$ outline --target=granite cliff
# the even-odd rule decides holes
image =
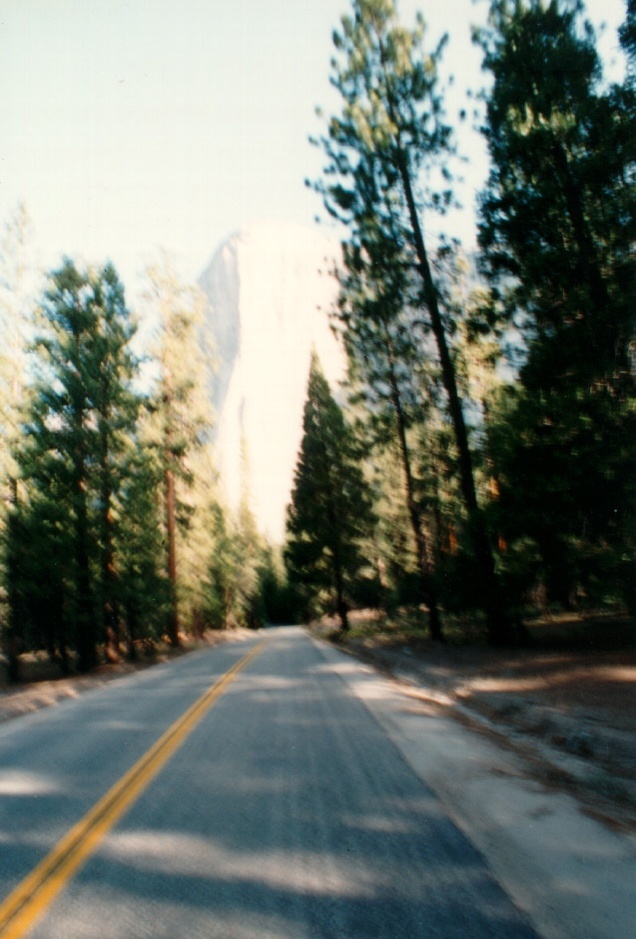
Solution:
[[[217,415],[216,444],[220,474],[229,504],[235,508],[245,490],[259,527],[276,543],[283,539],[285,508],[289,500],[302,429],[302,419],[312,347],[316,349],[327,378],[335,388],[344,373],[344,355],[331,330],[328,313],[337,295],[337,283],[331,272],[339,252],[338,243],[318,231],[286,222],[257,223],[229,237],[218,249],[198,281],[209,300],[208,325],[216,345],[219,363],[211,394]]]

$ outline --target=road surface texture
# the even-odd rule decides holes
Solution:
[[[384,692],[365,684],[365,668],[311,640],[300,628],[268,630],[248,642],[223,645],[120,680],[77,699],[0,727],[0,897],[14,897],[0,906],[0,937],[27,935],[44,939],[114,939],[200,937],[386,939],[423,937],[529,939],[537,934],[492,874],[479,851],[449,817],[438,798],[409,763],[376,715]],[[83,863],[75,866],[57,846],[69,831],[81,831]],[[168,729],[177,726],[164,745],[175,749],[154,766],[145,756]],[[122,810],[100,800],[124,777],[113,799],[124,799]],[[239,663],[240,668],[210,695],[207,690]],[[201,699],[187,726],[175,723]],[[79,826],[97,803],[106,806]],[[20,886],[35,868],[27,890]]]

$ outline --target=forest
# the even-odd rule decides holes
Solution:
[[[165,253],[146,271],[142,307],[156,329],[143,352],[137,340],[140,311],[131,311],[114,265],[86,267],[65,256],[33,296],[28,214],[21,205],[6,223],[0,253],[0,493],[2,646],[10,678],[18,679],[24,652],[42,651],[64,671],[88,671],[100,662],[137,657],[160,641],[175,646],[205,630],[335,617],[346,632],[352,610],[411,611],[430,639],[443,642],[470,623],[470,635],[495,646],[524,642],[524,618],[537,610],[636,610],[636,327],[634,270],[636,2],[628,0],[620,40],[626,75],[620,83],[607,81],[582,2],[561,0],[492,0],[487,26],[473,35],[483,58],[485,92],[478,89],[466,108],[476,107],[491,162],[488,180],[479,197],[478,251],[468,254],[456,240],[434,234],[455,200],[453,182],[459,159],[438,73],[446,42],[429,49],[423,17],[410,28],[401,23],[393,0],[354,0],[334,35],[330,79],[340,99],[339,113],[322,116],[323,134],[312,141],[325,159],[321,178],[308,181],[343,232],[338,303],[330,315],[347,353],[348,379],[344,389],[331,389],[313,356],[284,546],[267,544],[250,512],[248,488],[237,512],[225,507],[217,482],[210,391],[214,354],[204,343],[204,297],[198,287],[182,281]]]

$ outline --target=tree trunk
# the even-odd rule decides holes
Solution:
[[[410,453],[406,436],[406,422],[391,353],[390,339],[387,335],[388,344],[391,392],[396,419],[401,458],[407,493],[407,506],[416,548],[417,561],[423,599],[429,611],[429,629],[432,640],[443,642],[444,640],[435,587],[433,582],[429,547],[423,531],[421,514],[415,498]]]
[[[139,609],[137,598],[134,595],[130,597],[126,606],[128,634],[128,656],[130,661],[136,661],[138,657],[136,642],[138,631]]]
[[[7,661],[7,678],[10,683],[17,683],[21,681],[20,656],[21,642],[13,631],[9,631],[5,639],[4,650]]]
[[[180,643],[179,634],[179,620],[177,594],[177,570],[176,547],[176,507],[174,473],[169,467],[165,474],[165,503],[168,558],[168,576],[171,588],[171,603],[169,621],[169,637],[172,647],[178,647]]]
[[[107,440],[102,439],[102,488],[101,497],[103,550],[101,562],[102,570],[103,611],[103,628],[105,639],[107,659],[116,661],[120,658],[120,649],[119,611],[116,595],[116,579],[112,505],[112,485],[109,464]]]
[[[341,622],[341,628],[342,632],[347,632],[349,628],[347,603],[344,598],[344,590],[342,572],[339,558],[334,554],[334,574],[336,586],[337,611]]]
[[[344,595],[344,584],[343,567],[337,525],[336,513],[334,507],[332,496],[329,496],[328,515],[334,539],[331,544],[332,562],[332,571],[336,596],[336,607],[338,615],[340,619],[342,632],[349,631],[348,610]]]
[[[97,665],[97,652],[95,626],[91,598],[91,586],[89,552],[88,512],[86,502],[86,485],[83,468],[77,484],[76,554],[77,576],[77,617],[78,639],[79,667],[81,671],[85,672],[89,671]]]
[[[475,555],[484,588],[483,606],[488,620],[489,639],[492,644],[501,645],[510,639],[510,628],[501,600],[492,550],[489,543],[482,514],[478,505],[474,480],[473,467],[462,406],[458,391],[454,367],[446,338],[445,330],[438,302],[437,292],[432,276],[416,206],[411,180],[404,153],[399,151],[399,168],[408,209],[417,258],[417,269],[423,281],[425,302],[428,309],[440,360],[443,381],[447,396],[457,449],[461,490],[467,512]]]

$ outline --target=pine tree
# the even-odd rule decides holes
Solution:
[[[514,5],[499,0],[491,5],[492,28],[481,36],[485,68],[493,73],[494,83],[487,103],[487,122],[484,129],[492,161],[492,174],[481,201],[480,241],[491,277],[515,278],[510,301],[527,316],[526,331],[532,344],[526,374],[533,367],[533,354],[540,358],[536,380],[554,384],[619,379],[626,371],[627,322],[632,314],[625,290],[633,274],[629,250],[634,234],[632,123],[612,96],[598,91],[602,73],[590,26],[581,21],[581,3],[522,1]]]
[[[26,504],[16,508],[10,527],[9,557],[15,570],[23,570],[32,584],[37,566],[42,569],[34,600],[36,606],[44,588],[52,609],[49,647],[64,657],[68,646],[77,648],[80,669],[87,670],[96,665],[98,642],[105,637],[105,624],[98,628],[100,603],[114,621],[117,601],[113,517],[122,480],[120,457],[124,440],[134,432],[136,410],[131,389],[133,362],[127,347],[132,334],[120,282],[111,264],[100,270],[80,270],[68,259],[51,275],[38,312],[39,333],[33,346],[37,355],[37,374],[24,427],[24,441],[18,452],[26,493]],[[11,587],[17,602],[25,597],[24,583],[15,582]],[[27,558],[19,542],[23,537],[33,556]],[[32,622],[41,616],[32,603]]]
[[[29,443],[30,478],[42,495],[49,485],[56,488],[68,511],[73,572],[68,597],[74,640],[79,656],[80,670],[88,670],[97,663],[97,638],[94,583],[90,577],[94,543],[91,537],[89,472],[96,454],[96,432],[91,395],[95,363],[87,361],[87,350],[94,338],[97,319],[90,276],[77,270],[73,262],[67,259],[59,270],[53,272],[41,306],[42,331],[36,341],[42,363],[27,431]]]
[[[343,631],[348,629],[347,602],[348,591],[365,560],[360,555],[360,542],[372,521],[369,494],[365,485],[351,433],[324,377],[315,352],[312,358],[303,422],[303,434],[287,521],[287,542],[285,557],[291,580],[305,588],[314,599],[326,590],[333,598]]]
[[[193,633],[200,636],[205,628],[210,625],[209,613],[210,573],[210,563],[218,548],[215,532],[219,499],[217,475],[212,447],[207,444],[192,451],[188,456],[190,483],[186,492],[181,488],[181,496],[187,499],[187,513],[177,530],[177,548],[179,559],[179,605],[180,617]]]
[[[163,474],[155,449],[147,444],[146,428],[149,418],[146,406],[141,406],[136,439],[125,456],[125,469],[122,486],[118,498],[118,523],[116,527],[116,552],[119,575],[119,597],[127,630],[128,654],[131,659],[137,658],[139,645],[160,639],[165,631],[165,624],[170,606],[170,587],[163,562],[164,542],[164,523],[161,494]]]
[[[19,522],[10,517],[11,506],[15,507],[18,499],[18,469],[15,458],[15,451],[20,439],[22,419],[26,408],[27,394],[25,376],[29,329],[32,324],[32,302],[35,274],[31,250],[31,223],[24,204],[19,204],[6,222],[0,244],[0,529],[6,549]],[[13,679],[18,678],[19,620],[9,606],[3,610],[3,647],[9,661],[9,672]],[[3,607],[12,590],[9,567],[16,561],[4,552]]]
[[[163,472],[166,557],[166,567],[172,594],[168,628],[171,644],[179,646],[179,596],[181,579],[178,574],[179,531],[186,529],[192,509],[191,489],[197,483],[207,486],[211,480],[196,480],[192,471],[192,454],[203,447],[212,425],[209,385],[210,356],[205,353],[202,337],[205,297],[201,290],[182,281],[169,257],[164,254],[158,263],[148,268],[145,300],[148,311],[158,325],[158,337],[153,355],[160,371],[154,395],[155,423],[153,444],[157,449]]]
[[[316,187],[323,194],[327,210],[350,226],[349,243],[379,265],[382,251],[393,244],[384,266],[405,265],[413,274],[412,302],[426,314],[434,339],[456,444],[460,483],[486,608],[491,642],[503,642],[510,632],[501,603],[492,552],[477,499],[469,441],[439,286],[435,280],[422,222],[427,211],[443,210],[452,201],[447,164],[453,153],[450,130],[443,120],[442,104],[437,87],[437,65],[444,43],[427,56],[422,47],[424,30],[421,18],[414,32],[400,26],[392,0],[353,0],[353,14],[342,19],[342,31],[333,35],[338,57],[332,62],[332,83],[343,98],[342,116],[331,118],[328,136],[320,141],[329,161],[322,182]],[[439,186],[422,189],[423,175],[439,180]]]
[[[205,582],[207,597],[206,612],[214,628],[244,627],[255,628],[261,623],[264,614],[262,598],[262,573],[267,561],[266,549],[247,500],[242,497],[237,513],[225,512],[218,502],[212,506],[213,516],[209,529],[213,537],[213,549],[208,556],[208,575]]]
[[[619,31],[620,41],[628,59],[628,69],[629,67],[628,81],[633,82],[636,77],[636,0],[627,0],[626,18]]]
[[[368,415],[367,429],[376,439],[376,446],[397,443],[409,525],[412,533],[421,587],[421,598],[428,608],[431,638],[441,640],[443,636],[437,601],[433,555],[415,474],[415,459],[409,437],[411,426],[424,418],[427,411],[427,396],[422,394],[422,365],[432,354],[425,348],[426,338],[409,303],[405,271],[399,260],[387,269],[386,260],[392,246],[386,244],[381,252],[382,264],[376,265],[369,253],[344,245],[345,268],[340,274],[340,296],[336,318],[340,325],[352,375],[363,388],[358,395],[363,401]]]
[[[140,400],[132,388],[138,365],[131,352],[130,344],[136,328],[126,307],[123,287],[112,264],[106,264],[95,286],[95,298],[97,320],[89,354],[97,367],[92,375],[91,395],[97,426],[96,468],[98,477],[98,501],[101,581],[100,588],[103,619],[103,632],[107,639],[107,651],[116,658],[119,653],[119,593],[120,587],[116,559],[116,520],[118,513],[118,495],[129,467],[127,456],[135,429]]]
[[[66,487],[44,467],[40,466],[39,480],[45,485],[35,488],[33,479],[22,482],[21,499],[10,506],[4,537],[4,558],[8,603],[8,620],[5,647],[9,662],[9,673],[12,680],[19,680],[19,657],[21,652],[45,649],[51,660],[59,663],[64,673],[70,671],[70,654],[77,646],[69,608],[72,598],[72,586],[74,575],[73,552],[73,533],[68,516]]]
[[[634,99],[631,87],[605,89],[593,31],[583,19],[581,3],[497,0],[491,4],[490,25],[479,37],[484,53],[484,66],[493,76],[484,129],[492,161],[491,175],[481,200],[480,242],[484,269],[493,289],[494,306],[504,324],[514,324],[524,338],[520,391],[508,434],[500,424],[498,441],[511,536],[521,537],[520,522],[539,546],[552,596],[567,604],[580,576],[584,553],[613,544],[619,567],[630,550],[631,537],[625,530],[626,516],[633,516],[634,488],[633,413],[634,377],[630,370],[629,348],[634,332],[631,298],[634,288]]]

